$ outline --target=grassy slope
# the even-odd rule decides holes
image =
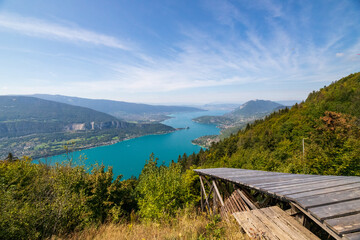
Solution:
[[[218,222],[211,219],[202,214],[196,214],[193,212],[182,212],[178,217],[173,218],[171,222],[158,223],[150,222],[139,222],[116,224],[105,224],[98,228],[89,228],[82,232],[76,233],[67,239],[74,240],[83,239],[88,240],[92,239],[97,240],[107,239],[112,240],[123,239],[130,240],[153,239],[172,239],[193,240],[218,239],[237,240],[246,239],[244,234],[239,231],[239,225],[235,221],[222,221]]]

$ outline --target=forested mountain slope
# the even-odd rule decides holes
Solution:
[[[0,96],[0,158],[11,152],[17,155],[28,155],[35,157],[51,155],[63,152],[67,142],[76,142],[74,148],[83,148],[112,143],[129,138],[148,134],[163,133],[175,130],[171,127],[161,124],[135,124],[122,121],[108,114],[100,112],[87,108],[70,105],[31,97],[19,96]]]
[[[283,109],[271,114],[262,120],[258,120],[236,134],[212,146],[209,150],[190,157],[183,157],[180,161],[184,165],[188,166],[195,164],[204,167],[230,167],[299,173],[327,174],[340,175],[360,175],[360,72],[341,79],[315,92],[310,93],[306,101],[295,105],[290,109]],[[304,153],[302,143],[304,139]]]
[[[122,128],[133,127],[136,125],[121,121],[120,121],[113,116],[86,108],[73,106],[65,104],[40,99],[32,97],[16,96],[0,96],[0,137],[14,137],[37,133],[49,133],[76,130],[89,130],[115,128]]]

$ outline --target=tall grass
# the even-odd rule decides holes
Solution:
[[[69,239],[72,240],[93,240],[101,240],[105,239],[110,240],[123,240],[141,240],[156,239],[173,240],[177,239],[186,240],[225,239],[245,239],[245,237],[240,231],[239,226],[235,221],[225,222],[227,221],[222,221],[217,217],[208,217],[201,213],[197,213],[194,211],[184,210],[170,221],[162,222],[138,222],[114,224],[112,223],[104,224],[97,228],[93,227],[72,235]],[[54,240],[59,238],[53,238]]]

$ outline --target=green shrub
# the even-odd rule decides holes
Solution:
[[[41,239],[50,237],[54,235],[66,235],[74,231],[80,230],[90,225],[102,223],[106,221],[119,221],[130,214],[131,209],[136,209],[135,197],[133,193],[136,183],[134,179],[122,181],[120,175],[114,182],[112,169],[105,170],[105,166],[95,166],[89,174],[83,166],[70,167],[70,164],[57,164],[53,166],[31,163],[30,159],[26,159],[12,161],[6,160],[0,162],[0,239]]]

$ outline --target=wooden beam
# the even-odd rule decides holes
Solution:
[[[202,179],[202,176],[199,175],[201,185],[202,189],[203,192],[205,196],[205,200],[208,207],[207,209],[209,214],[210,212],[210,205],[208,201],[208,197],[206,193],[205,187]],[[208,194],[210,194],[212,189],[210,189],[210,193]]]
[[[218,198],[219,198],[221,205],[224,206],[224,203],[219,191],[217,187],[216,182],[214,179],[212,182],[216,193]]]
[[[314,222],[320,226],[333,237],[337,240],[341,240],[344,238],[342,238],[338,235],[331,229],[321,222],[314,217],[308,212],[300,207],[300,206],[295,203],[291,203],[289,204],[295,207],[299,210],[304,214],[314,221]]]
[[[209,188],[210,188],[212,184],[204,177],[203,176],[203,180],[207,183]]]
[[[201,200],[201,210],[203,213],[204,209],[204,191],[203,193],[202,185],[200,185]]]
[[[236,190],[240,196],[246,203],[250,208],[251,210],[256,209],[258,208],[246,197],[246,195],[240,190],[238,189]]]
[[[213,214],[215,215],[217,212],[217,202],[216,198],[217,198],[215,190],[213,192]],[[212,187],[216,186],[214,185],[214,183]]]

